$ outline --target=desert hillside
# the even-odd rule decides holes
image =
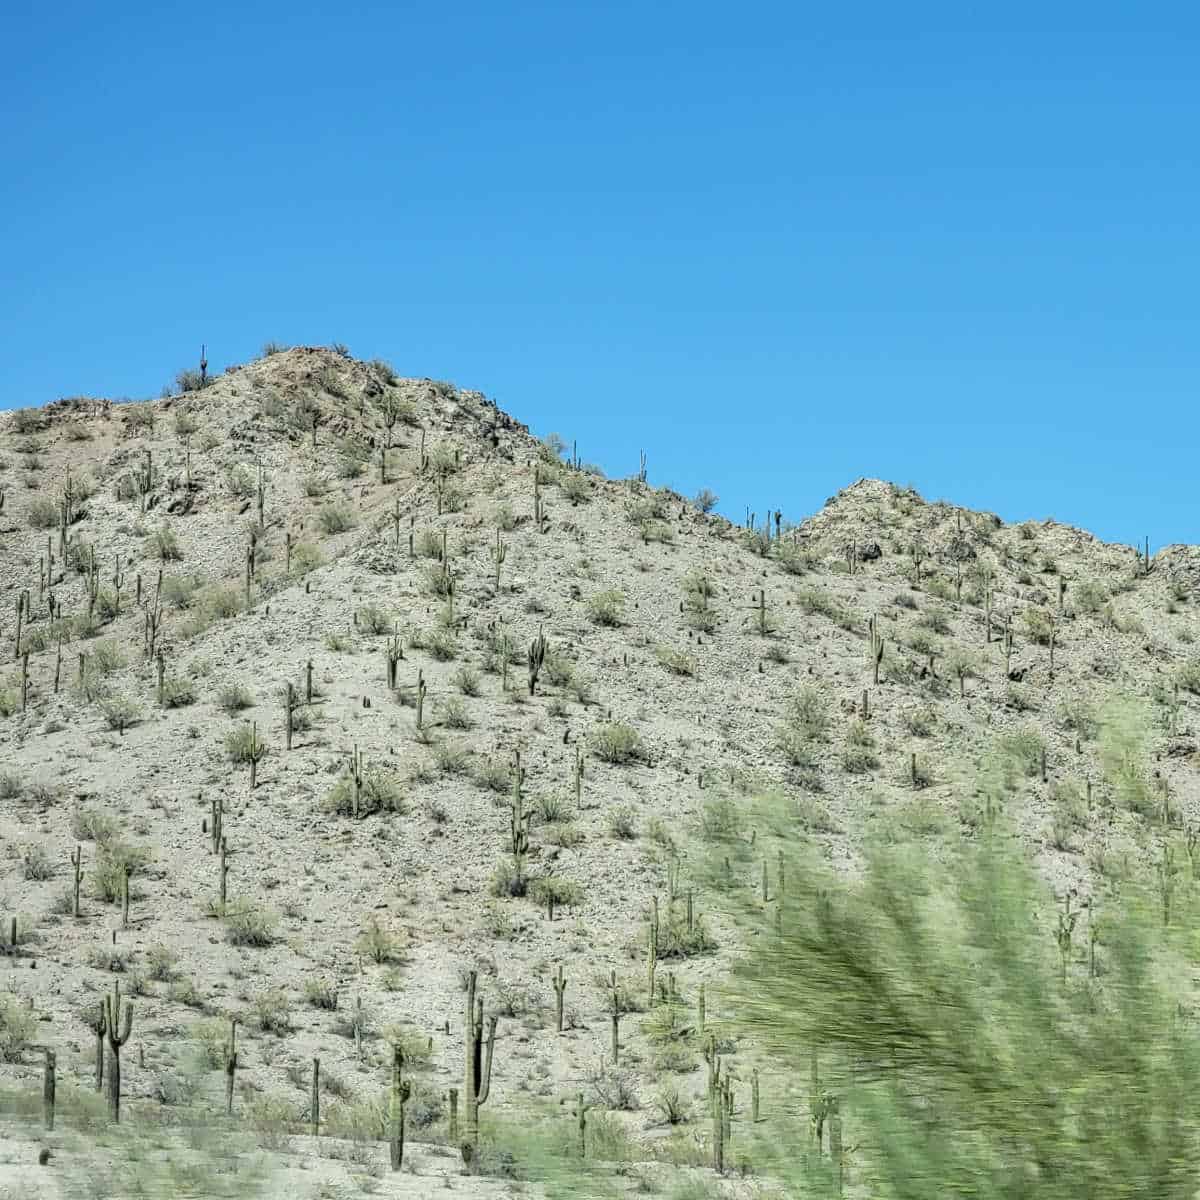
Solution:
[[[95,1090],[98,1012],[116,984],[133,1017],[121,1060],[122,1101],[132,1113],[190,1106],[224,1114],[280,1149],[311,1131],[313,1059],[319,1059],[320,1130],[366,1178],[386,1174],[386,1098],[398,1045],[404,1053],[409,1168],[462,1185],[460,1143],[471,1138],[464,1011],[472,974],[495,1039],[470,1169],[483,1190],[505,1173],[503,1129],[541,1121],[575,1139],[583,1098],[588,1152],[599,1159],[709,1169],[713,1153],[705,1055],[710,1033],[736,1071],[731,1163],[757,1087],[764,1109],[787,1090],[768,1057],[727,1023],[720,987],[740,942],[697,864],[720,838],[755,839],[738,815],[747,796],[784,795],[795,835],[849,874],[873,840],[937,839],[977,825],[993,798],[975,782],[997,743],[1020,768],[1015,824],[1053,889],[1081,904],[1200,820],[1196,711],[1200,698],[1200,547],[1170,546],[1150,556],[1051,521],[1014,525],[872,479],[853,482],[814,515],[761,513],[738,525],[642,478],[606,479],[474,393],[317,347],[274,352],[161,401],[116,404],[79,398],[0,415],[0,919],[0,1084],[39,1098],[45,1047],[56,1053],[59,1094]],[[1149,726],[1146,769],[1117,787],[1097,734],[1115,704],[1132,700]],[[768,912],[781,896],[773,856],[733,856]],[[231,1021],[237,1020],[237,1070],[225,1072]]]

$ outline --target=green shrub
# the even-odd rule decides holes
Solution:
[[[394,631],[395,620],[392,614],[370,602],[359,609],[357,615],[357,625],[362,632],[376,636],[390,634]]]
[[[591,735],[590,742],[593,753],[604,762],[619,765],[627,764],[642,756],[642,745],[640,736],[636,730],[626,724],[610,722],[600,725]]]
[[[1200,1168],[1200,1145],[1185,1111],[1200,1071],[1200,1039],[1193,1024],[1179,1018],[1194,1003],[1190,951],[1162,920],[1160,905],[1134,888],[1106,904],[1095,955],[1099,971],[1090,980],[1088,931],[1081,917],[1061,956],[1054,935],[1062,903],[1042,883],[1008,829],[999,836],[983,835],[932,854],[912,846],[874,851],[853,882],[797,854],[786,872],[799,888],[780,933],[748,939],[731,997],[740,1015],[738,1031],[769,1055],[776,1071],[808,1079],[816,1045],[822,1086],[834,1095],[854,1094],[857,1179],[871,1179],[870,1195],[917,1197],[1020,1195],[1107,1200],[1134,1195],[1187,1197]],[[802,1157],[782,1138],[758,1143],[754,1168],[793,1194],[833,1195],[836,1184],[823,1159]],[[1121,1094],[1139,1099],[1112,1109],[1114,1073],[1119,1073]],[[996,1182],[1015,1171],[1023,1181],[1014,1187]]]
[[[595,624],[605,627],[618,627],[621,623],[626,598],[620,590],[611,589],[591,595],[586,603],[589,616]]]
[[[91,877],[96,897],[108,903],[115,903],[121,900],[123,883],[126,873],[132,878],[141,872],[149,860],[149,853],[146,848],[133,846],[110,834],[105,841],[97,843],[99,847]]]
[[[328,535],[333,535],[346,532],[356,527],[357,523],[357,516],[352,508],[346,502],[331,502],[318,509],[317,514],[318,523],[323,532]]]
[[[57,526],[59,519],[59,507],[57,503],[52,497],[44,496],[36,496],[31,500],[27,513],[27,519],[31,528],[39,530],[51,529]]]
[[[226,906],[224,917],[227,939],[231,944],[240,946],[263,947],[270,946],[274,941],[278,918],[272,911],[246,898],[238,898]]]
[[[0,991],[0,1063],[18,1063],[22,1061],[37,1031],[37,1014],[25,1005],[17,995]]]
[[[381,925],[377,917],[372,916],[366,924],[355,943],[355,951],[377,964],[391,963],[402,959],[406,943],[401,936],[390,931]]]
[[[247,723],[232,731],[225,738],[225,749],[230,762],[244,764],[256,758],[260,760],[265,754],[267,748],[251,724]]]
[[[401,813],[404,808],[403,792],[398,778],[392,773],[378,767],[368,766],[362,773],[359,795],[359,816],[365,816],[377,812]],[[323,801],[325,809],[341,815],[353,815],[353,784],[351,776],[347,773],[339,779]]]
[[[121,733],[139,722],[142,716],[142,709],[137,702],[127,696],[115,695],[100,698],[99,706],[108,728]]]
[[[248,708],[253,707],[255,702],[252,694],[243,684],[236,682],[229,682],[220,688],[217,695],[217,706],[228,715],[233,715]]]
[[[196,699],[195,687],[192,681],[180,676],[171,675],[163,678],[163,705],[168,708],[176,708],[190,705],[194,703]]]
[[[164,525],[152,533],[146,542],[145,547],[147,554],[164,562],[182,560],[183,554],[173,530]]]
[[[690,677],[696,675],[697,665],[695,659],[684,650],[666,645],[658,645],[656,649],[656,656],[659,663],[669,672],[676,675]]]

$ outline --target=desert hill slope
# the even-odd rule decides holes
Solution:
[[[37,1086],[41,1045],[56,1047],[60,1080],[87,1088],[95,1073],[95,1012],[116,980],[135,1008],[121,1084],[130,1103],[224,1105],[223,1049],[231,1017],[240,1021],[234,1111],[262,1131],[308,1127],[311,1059],[321,1059],[324,1127],[336,1134],[375,1131],[397,1041],[408,1052],[410,1138],[448,1141],[448,1090],[463,1088],[465,973],[476,970],[487,1013],[499,1017],[485,1122],[546,1118],[572,1129],[577,1094],[588,1096],[597,1130],[676,1164],[708,1162],[697,999],[723,979],[737,941],[690,866],[716,824],[736,824],[739,796],[780,789],[794,810],[795,832],[848,871],[870,838],[929,838],[975,821],[987,799],[965,783],[999,738],[1024,765],[1018,826],[1056,890],[1087,896],[1127,859],[1154,857],[1161,842],[1200,817],[1195,731],[1200,662],[1195,645],[1200,548],[1174,545],[1149,558],[1058,523],[1011,525],[871,479],[854,482],[811,518],[760,513],[749,530],[638,479],[608,480],[563,459],[481,396],[316,347],[268,354],[182,395],[139,405],[74,400],[0,417],[0,603],[4,616],[0,695],[0,918],[17,918],[18,942],[0,961],[8,1004],[35,1013],[36,1027],[5,1043],[4,1081]],[[1115,788],[1097,750],[1097,725],[1119,697],[1143,700],[1154,754],[1134,787]],[[757,1069],[767,1104],[773,1077],[750,1044],[729,1043],[744,1081]],[[657,900],[656,1012],[650,1013],[649,917]],[[210,825],[217,802],[226,844],[226,903]],[[653,1018],[673,994],[689,1015],[677,1030]],[[617,972],[619,1063],[612,1067],[612,972]],[[558,1034],[553,975],[565,968],[564,1031]],[[74,916],[72,851],[81,846],[80,914]],[[517,755],[522,821],[513,854]],[[714,997],[705,1020],[719,1031],[724,1015]],[[121,878],[129,866],[129,907],[123,922]],[[765,905],[777,897],[768,861]]]

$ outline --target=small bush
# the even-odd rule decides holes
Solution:
[[[593,753],[604,762],[617,765],[628,764],[641,756],[642,750],[641,738],[636,730],[625,724],[610,722],[602,725],[593,732],[590,739]]]
[[[368,767],[363,771],[359,792],[359,816],[365,816],[377,812],[402,812],[404,807],[403,792],[398,778],[392,773],[377,767]],[[327,795],[324,801],[324,808],[340,815],[353,815],[353,784],[351,776],[347,773],[342,776]]]
[[[29,881],[43,881],[53,878],[55,871],[53,862],[44,847],[35,844],[27,847],[22,855],[23,877]]]
[[[108,728],[121,733],[141,721],[142,710],[139,704],[129,697],[117,695],[101,698],[100,709]]]
[[[389,634],[393,633],[395,622],[394,617],[387,611],[374,604],[366,604],[358,610],[357,619],[358,628],[363,632],[376,636]]]
[[[618,840],[634,840],[637,836],[635,813],[630,805],[620,805],[610,810],[608,821],[609,833]]]
[[[316,1008],[327,1011],[336,1011],[338,1004],[338,991],[335,984],[326,979],[309,977],[304,984],[305,1001]]]
[[[245,724],[227,735],[224,743],[227,755],[231,762],[243,764],[262,759],[266,753],[266,746],[257,736],[255,729],[251,724]]]
[[[376,917],[372,917],[364,927],[355,943],[355,950],[377,964],[384,964],[398,961],[403,957],[405,942],[402,937],[384,928]]]
[[[621,623],[625,601],[624,594],[615,588],[594,594],[587,600],[587,608],[590,619],[596,624],[605,627],[618,627]]]
[[[469,666],[464,664],[451,677],[451,682],[464,696],[475,697],[480,696],[480,678],[478,672]]]
[[[162,561],[177,561],[183,559],[183,553],[173,530],[164,525],[154,532],[147,540],[145,545],[146,553]]]
[[[458,651],[457,638],[447,629],[437,629],[426,636],[424,649],[435,659],[439,661],[450,661],[456,658]]]
[[[229,716],[254,706],[255,701],[249,690],[241,683],[234,682],[223,685],[218,691],[217,700],[218,707]]]
[[[26,1007],[16,995],[0,992],[0,1061],[7,1063],[20,1063],[37,1031],[37,1017],[33,1010]]]
[[[290,1032],[292,1027],[290,1019],[290,1003],[287,993],[280,989],[272,989],[255,997],[252,1012],[254,1021],[260,1031],[281,1036]]]
[[[196,693],[194,685],[191,680],[178,676],[165,676],[163,683],[163,706],[169,708],[175,708],[187,706],[193,704],[196,699]]]
[[[346,532],[356,527],[357,523],[357,516],[349,505],[343,502],[333,502],[318,509],[317,516],[318,523],[323,532],[328,535],[333,535]]]
[[[27,510],[27,520],[31,528],[39,530],[51,529],[58,525],[59,517],[59,506],[53,498],[45,496],[34,497]]]
[[[91,877],[97,899],[110,903],[117,903],[122,897],[123,883],[126,873],[132,878],[143,870],[149,858],[149,852],[143,847],[137,847],[112,837],[99,845],[99,849]]]
[[[475,724],[463,700],[457,697],[450,697],[441,703],[441,718],[444,725],[449,728],[457,730],[470,730]]]
[[[684,650],[666,645],[659,645],[656,649],[656,656],[659,663],[670,673],[681,676],[691,677],[696,674],[697,665],[695,659]]]
[[[227,905],[224,915],[227,941],[236,946],[265,947],[273,944],[278,921],[277,917],[272,911],[245,898],[241,898]]]

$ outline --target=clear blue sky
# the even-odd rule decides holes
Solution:
[[[884,477],[1012,519],[1053,516],[1119,541],[1200,541],[1197,480],[1200,284],[1200,11],[1193,5],[549,3],[54,3],[15,0],[4,8],[5,62],[0,78],[0,406],[38,404],[65,394],[152,396],[207,343],[213,368],[252,357],[264,340],[348,344],[353,353],[485,391],[539,433],[558,430],[613,475],[634,472],[644,446],[652,482],[718,491],[730,516],[772,505],[798,517],[861,474]]]

